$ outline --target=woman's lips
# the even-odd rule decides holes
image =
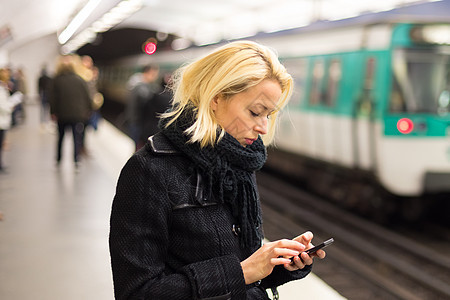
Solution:
[[[247,145],[252,145],[255,140],[256,139],[250,139],[246,138],[245,140]]]

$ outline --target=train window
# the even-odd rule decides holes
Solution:
[[[306,82],[305,83],[306,77],[306,63],[305,59],[301,58],[290,58],[288,59],[284,59],[282,62],[289,74],[293,77],[294,81],[294,87],[292,96],[290,102],[290,106],[294,106],[299,104],[302,99],[302,95],[304,91]]]
[[[448,97],[450,90],[450,53],[449,49],[444,49],[438,50],[434,49],[399,49],[394,52],[393,57],[393,88],[391,97],[390,110],[396,112],[439,113],[447,113],[449,108]]]
[[[316,60],[314,63],[312,73],[312,77],[311,88],[309,97],[309,101],[310,105],[317,105],[320,103],[323,96],[323,90],[322,88],[325,70],[324,66],[324,62],[321,60]]]
[[[341,68],[341,64],[340,60],[334,59],[330,61],[328,76],[328,81],[326,93],[324,99],[324,104],[328,106],[334,106],[338,92],[339,85],[341,78],[342,71]]]

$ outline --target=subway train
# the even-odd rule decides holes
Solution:
[[[434,11],[431,18],[418,8],[415,15],[408,10],[374,13],[338,21],[320,21],[308,26],[274,33],[262,33],[245,39],[257,41],[274,49],[295,81],[295,90],[291,101],[281,115],[276,138],[276,148],[269,148],[268,169],[287,172],[301,184],[322,194],[345,206],[377,218],[383,219],[400,211],[405,218],[413,220],[419,218],[436,199],[450,199],[450,24],[449,9],[438,17]],[[208,52],[220,44],[175,51],[166,51],[149,56],[144,54],[125,58],[101,69],[100,85],[106,99],[126,104],[126,82],[138,67],[150,62],[157,63],[163,72],[170,72],[181,65]]]

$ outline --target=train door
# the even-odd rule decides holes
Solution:
[[[374,56],[364,57],[365,68],[364,77],[354,106],[354,159],[356,167],[365,170],[373,170],[376,166],[376,146],[375,123],[375,107],[376,103],[375,90],[375,84],[377,61]]]
[[[310,116],[310,123],[308,127],[311,128],[311,149],[314,156],[319,159],[332,162],[340,162],[342,159],[342,141],[347,139],[341,137],[343,136],[341,119],[338,113],[337,101],[339,93],[339,89],[341,78],[341,59],[339,56],[321,57],[313,58],[310,73],[310,84],[308,104],[308,108],[313,112]]]

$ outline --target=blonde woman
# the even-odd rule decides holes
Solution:
[[[312,232],[307,232],[291,240],[286,239],[267,243],[262,246],[262,220],[254,173],[262,167],[266,158],[265,146],[273,140],[277,114],[287,103],[293,86],[292,79],[273,52],[264,46],[251,42],[241,41],[228,44],[179,70],[174,78],[174,96],[172,110],[164,115],[160,125],[161,131],[150,138],[145,146],[131,157],[121,172],[112,209],[110,235],[110,248],[116,299],[269,299],[265,290],[305,276],[310,272],[313,258],[302,251],[311,247]],[[323,259],[326,252],[319,250],[316,255]]]

